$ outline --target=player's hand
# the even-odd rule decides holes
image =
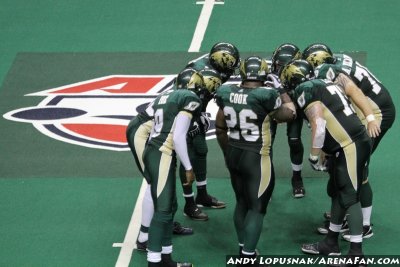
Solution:
[[[200,119],[202,123],[204,128],[204,132],[206,133],[209,129],[211,124],[209,116],[207,113],[203,112],[200,117]]]
[[[375,138],[378,137],[381,131],[379,122],[377,120],[373,120],[373,121],[368,122],[367,127],[368,134],[371,138]]]
[[[270,86],[276,88],[280,88],[281,86],[281,84],[278,77],[272,74],[268,74],[267,77],[267,81]]]
[[[315,158],[314,156],[310,155],[308,160],[309,160],[311,166],[313,170],[318,171],[327,171],[326,165],[325,167],[320,161],[319,157]]]
[[[189,169],[191,170],[187,170],[185,171],[186,179],[186,183],[183,183],[183,186],[191,186],[195,180],[195,175],[193,171],[193,169]]]
[[[190,128],[188,132],[188,135],[191,137],[193,137],[199,134],[200,134],[201,130],[197,122],[195,121],[191,127]]]

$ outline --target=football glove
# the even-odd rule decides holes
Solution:
[[[198,123],[197,122],[196,120],[190,128],[188,132],[188,135],[191,137],[193,137],[199,134],[200,134],[201,131]]]
[[[272,74],[268,74],[267,77],[266,85],[267,83],[267,85],[272,87],[275,88],[280,88],[281,86],[280,80],[279,79],[276,75]]]
[[[200,119],[203,125],[204,132],[206,133],[209,129],[211,124],[209,116],[207,113],[203,112],[200,117]]]
[[[310,154],[309,159],[308,159],[310,163],[312,169],[316,171],[327,171],[327,170],[326,166],[325,166],[319,162],[319,158],[316,156],[314,156]]]

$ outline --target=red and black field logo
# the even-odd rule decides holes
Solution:
[[[173,82],[176,75],[113,75],[75,83],[30,94],[26,96],[41,96],[46,97],[36,106],[17,109],[2,115],[9,120],[30,123],[42,133],[57,140],[81,146],[118,151],[124,151],[129,150],[125,134],[126,128],[130,120],[135,116],[160,93],[172,87]],[[210,103],[208,109],[216,111],[216,104]],[[213,127],[207,135],[210,139],[215,131]],[[212,115],[212,126],[215,119]],[[210,112],[213,115],[217,112]]]

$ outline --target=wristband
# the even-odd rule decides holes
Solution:
[[[371,122],[375,120],[375,116],[372,114],[368,115],[366,118],[367,122]]]
[[[309,157],[310,160],[314,161],[318,161],[319,157],[320,156],[310,154]]]

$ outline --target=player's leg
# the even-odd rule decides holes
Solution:
[[[366,178],[363,182],[361,186],[360,195],[360,201],[362,210],[363,220],[363,238],[369,238],[373,236],[371,221],[373,198],[373,193],[369,179],[369,171],[370,161],[368,161],[366,172]],[[382,139],[388,130],[389,129],[382,128],[380,135],[376,138],[372,138],[372,153],[374,153]],[[344,240],[350,241],[350,236],[351,236],[349,231],[345,231],[342,236]]]
[[[346,211],[340,204],[339,201],[338,189],[337,188],[336,181],[341,175],[341,169],[337,167],[340,165],[337,157],[333,157],[330,159],[329,178],[327,188],[327,193],[331,200],[330,222],[327,223],[326,228],[326,232],[327,236],[322,240],[316,243],[302,244],[301,250],[305,253],[311,254],[332,255],[340,255],[340,251],[339,247],[338,238],[344,216]]]
[[[235,225],[237,230],[239,242],[243,247],[241,254],[247,256],[255,256],[255,251],[262,229],[263,222],[267,206],[273,190],[274,184],[273,168],[269,156],[261,155],[257,153],[245,151],[241,151],[233,147],[228,156],[230,156],[227,162],[231,173],[232,183],[235,193],[237,201],[235,212]]]
[[[208,215],[201,210],[201,208],[197,207],[194,196],[194,191],[193,193],[192,185],[183,185],[186,181],[186,177],[184,165],[180,164],[179,173],[180,178],[183,190],[183,194],[185,202],[184,211],[184,215],[191,219],[200,221],[204,221],[208,220]],[[193,143],[193,138],[188,136],[187,139],[187,144],[188,152],[197,180],[197,174],[196,170],[199,166],[194,162],[196,159],[196,154],[195,149]]]
[[[360,196],[360,200],[362,209],[363,219],[363,238],[368,238],[373,236],[372,226],[371,221],[372,208],[373,198],[373,193],[369,179],[369,163],[368,161],[367,177],[366,181],[364,181],[361,187]],[[381,124],[381,131],[380,135],[376,138],[372,139],[372,154],[374,153],[383,138],[387,132],[392,126],[395,120],[396,114],[395,107],[390,99],[387,99],[384,103],[380,103],[381,108],[382,107],[380,116],[375,117],[379,119],[382,119]],[[348,231],[343,234],[343,238],[349,242],[350,235]]]
[[[360,201],[360,191],[362,183],[365,179],[366,175],[366,164],[369,159],[371,148],[371,141],[366,135],[365,137],[347,146],[341,151],[335,155],[336,161],[335,171],[337,175],[335,180],[335,184],[337,191],[339,206],[346,211],[350,235],[350,249],[348,253],[350,255],[362,255],[362,234],[363,230],[362,225],[362,220],[363,220]],[[337,218],[333,209],[331,215],[332,213],[331,223],[336,220],[337,226],[340,225],[343,216]]]
[[[148,266],[172,266],[177,264],[171,260],[172,247],[172,236],[173,218],[176,211],[177,204],[176,199],[176,158],[172,156],[159,152],[155,147],[149,146],[146,150],[144,155],[145,171],[145,177],[149,180],[151,187],[151,194],[153,199],[155,212],[149,229],[148,251],[147,256]]]
[[[292,185],[293,195],[296,198],[300,198],[305,196],[305,190],[302,177],[301,175],[303,162],[304,147],[301,138],[301,132],[303,124],[303,119],[300,115],[293,121],[287,123],[287,133],[288,141],[290,152],[290,156],[292,168],[292,177],[291,181]]]
[[[370,156],[371,148],[371,140],[367,137],[360,140],[358,140],[353,144],[345,147],[344,150],[347,167],[347,173],[350,179],[345,183],[339,185],[339,187],[344,186],[344,189],[340,190],[339,196],[340,204],[347,209],[347,220],[349,225],[350,237],[350,246],[349,255],[362,255],[362,246],[363,220],[360,201],[359,200],[360,191],[362,183],[366,178],[366,166]]]
[[[246,165],[242,165],[242,168],[253,165],[253,167],[247,167],[244,175],[245,179],[245,192],[248,202],[249,209],[245,220],[244,241],[243,253],[250,253],[254,254],[258,241],[262,231],[263,223],[269,201],[272,195],[275,183],[274,171],[272,162],[269,156],[265,155],[260,155],[256,153],[248,152],[246,154]]]
[[[233,219],[238,241],[239,245],[239,251],[241,252],[244,242],[244,223],[246,215],[248,210],[248,206],[247,201],[245,197],[244,184],[244,180],[241,176],[241,172],[237,165],[237,163],[241,160],[242,150],[228,145],[226,153],[226,164],[230,173],[230,177],[231,183],[235,196],[236,201],[234,210]]]
[[[135,161],[137,167],[143,176],[144,165],[143,160],[143,154],[151,128],[152,122],[150,121],[143,124],[138,120],[133,119],[128,125],[126,133],[127,141]],[[142,251],[146,251],[147,247],[148,233],[149,226],[154,213],[154,207],[149,185],[148,185],[144,194],[142,202],[142,208],[141,225],[139,234],[136,243],[137,249]]]
[[[194,153],[191,160],[196,177],[196,183],[197,191],[196,202],[197,206],[202,207],[206,207],[218,209],[226,207],[226,204],[215,197],[210,195],[207,190],[207,162],[208,148],[205,133],[202,133],[193,137],[192,142],[194,150],[193,151]]]

